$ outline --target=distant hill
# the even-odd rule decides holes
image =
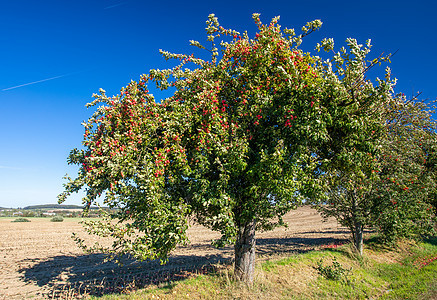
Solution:
[[[83,206],[75,205],[71,205],[53,204],[45,204],[43,205],[35,205],[27,206],[22,209],[27,210],[38,210],[55,209],[66,209],[64,210],[71,209],[83,209]],[[99,209],[96,207],[91,207],[91,209]]]

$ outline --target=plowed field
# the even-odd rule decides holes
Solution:
[[[142,262],[128,261],[123,267],[110,262],[104,262],[104,257],[99,254],[85,254],[75,244],[71,237],[72,232],[83,232],[81,225],[74,219],[64,219],[63,223],[51,222],[49,218],[33,219],[28,223],[11,223],[11,218],[1,218],[0,223],[0,299],[47,298],[80,298],[81,295],[117,292],[169,280],[177,280],[193,273],[204,273],[220,265],[232,262],[233,248],[216,249],[210,246],[211,240],[216,239],[218,234],[196,224],[189,229],[190,245],[175,250],[168,264],[162,266],[157,262]],[[348,234],[345,228],[340,227],[334,219],[324,222],[316,211],[308,207],[302,207],[285,215],[285,221],[290,225],[287,229],[279,228],[269,232],[257,233],[257,261],[262,260],[286,253],[305,252],[334,243],[341,243],[346,241]]]

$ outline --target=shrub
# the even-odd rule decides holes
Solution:
[[[342,277],[345,277],[346,282],[348,282],[348,274],[350,273],[351,269],[345,269],[336,259],[336,257],[334,257],[332,263],[332,265],[323,266],[323,260],[320,260],[316,269],[318,270],[320,275],[321,275],[327,279],[331,280],[338,281],[342,279]]]
[[[25,218],[19,217],[21,218],[18,218],[10,222],[30,222],[30,220]]]
[[[63,220],[64,220],[62,216],[56,216],[54,217],[49,221],[54,222],[63,222]]]

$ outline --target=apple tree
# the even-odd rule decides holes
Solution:
[[[390,244],[403,237],[410,238],[433,234],[434,212],[431,202],[436,189],[435,156],[437,138],[436,133],[436,123],[432,116],[433,110],[426,102],[415,99],[407,100],[403,94],[398,94],[396,102],[393,102],[386,119],[386,134],[380,141],[381,150],[379,159],[381,163],[379,175],[380,179],[370,196],[374,204],[374,213],[375,226],[381,235],[383,241]]]
[[[318,75],[315,58],[299,49],[302,38],[322,26],[319,20],[308,22],[299,36],[291,29],[281,30],[276,17],[268,24],[262,24],[257,13],[253,17],[259,31],[252,37],[221,26],[214,15],[209,16],[206,30],[210,48],[191,40],[192,45],[211,52],[210,61],[190,55],[161,52],[165,59],[173,59],[180,62],[174,68],[162,70],[151,70],[122,89],[119,95],[109,97],[103,89],[88,106],[98,106],[92,117],[84,123],[85,131],[82,149],[73,149],[68,162],[80,166],[76,179],[69,178],[64,191],[59,198],[61,202],[72,193],[85,189],[84,203],[89,206],[102,196],[104,204],[117,209],[117,213],[108,215],[106,219],[88,222],[86,226],[89,233],[112,238],[113,244],[107,248],[100,245],[89,247],[83,239],[76,239],[84,248],[103,251],[112,255],[130,254],[139,259],[160,259],[164,261],[176,246],[187,242],[188,218],[193,217],[201,224],[221,233],[221,238],[214,243],[218,246],[235,244],[235,276],[249,284],[253,283],[255,254],[255,234],[257,230],[268,230],[283,224],[282,215],[301,204],[302,200],[318,193],[323,182],[315,176],[319,163],[314,153],[314,146],[327,142],[325,110],[321,105],[324,78]],[[149,82],[154,82],[158,88],[175,90],[171,97],[157,101],[148,90]],[[215,43],[218,38],[228,40]]]
[[[333,58],[320,64],[321,73],[332,82],[333,89],[325,89],[326,95],[322,99],[338,98],[343,100],[324,103],[323,107],[327,107],[330,121],[327,125],[328,142],[318,148],[317,155],[320,159],[321,176],[327,183],[326,195],[330,198],[324,203],[319,203],[317,207],[325,217],[334,217],[351,231],[354,244],[359,254],[363,255],[363,228],[377,228],[387,242],[410,234],[429,231],[432,226],[432,218],[427,201],[430,192],[435,190],[435,177],[434,165],[427,162],[428,157],[433,155],[435,147],[435,123],[432,118],[431,111],[423,102],[409,101],[401,94],[395,96],[393,88],[397,80],[392,80],[389,67],[385,68],[385,75],[383,79],[376,78],[376,85],[367,77],[368,71],[373,68],[390,59],[390,55],[385,57],[380,56],[372,60],[367,59],[371,46],[369,40],[364,47],[352,39],[347,39],[348,49],[344,48],[334,54]],[[333,39],[326,39],[318,47],[333,52]]]
[[[390,56],[376,58],[372,60],[367,59],[371,46],[369,39],[364,46],[360,44],[354,39],[348,38],[347,43],[347,48],[343,47],[338,52],[334,52],[334,41],[330,39],[324,39],[321,44],[316,45],[318,50],[322,48],[328,52],[333,53],[333,57],[324,61],[320,61],[318,69],[326,80],[323,99],[328,119],[326,125],[328,136],[327,142],[320,145],[316,151],[316,155],[320,161],[320,176],[326,183],[326,193],[329,199],[325,202],[320,203],[316,206],[324,217],[335,217],[339,223],[350,230],[357,251],[361,256],[363,252],[363,232],[364,228],[373,226],[372,212],[373,202],[368,196],[373,190],[379,175],[380,163],[377,158],[380,150],[378,145],[379,141],[384,134],[386,112],[393,99],[393,88],[395,81],[390,78],[389,68],[384,79],[377,78],[375,83],[366,77],[368,71],[383,62],[389,60]]]

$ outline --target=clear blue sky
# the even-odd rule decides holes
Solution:
[[[269,1],[133,1],[106,0],[46,1],[16,0],[0,2],[0,12],[0,207],[20,207],[36,204],[56,203],[56,196],[62,191],[63,177],[66,173],[74,176],[77,169],[67,165],[66,159],[71,148],[80,147],[83,131],[81,124],[92,113],[84,107],[93,93],[104,87],[110,95],[115,94],[132,79],[135,80],[152,68],[164,68],[168,66],[158,53],[159,48],[178,53],[198,53],[188,45],[190,39],[204,41],[205,20],[210,13],[215,13],[223,27],[254,33],[255,27],[251,18],[252,13],[259,12],[264,23],[279,14],[281,26],[299,29],[308,21],[319,18],[324,22],[322,29],[303,42],[303,49],[310,51],[323,37],[333,37],[338,47],[342,46],[347,37],[355,37],[363,44],[368,37],[372,39],[374,55],[398,51],[392,60],[393,75],[398,78],[398,90],[410,95],[422,90],[422,97],[432,99],[437,97],[436,79],[437,61],[437,33],[435,23],[436,1],[318,1],[273,0]],[[80,197],[73,197],[65,204],[81,204]]]

